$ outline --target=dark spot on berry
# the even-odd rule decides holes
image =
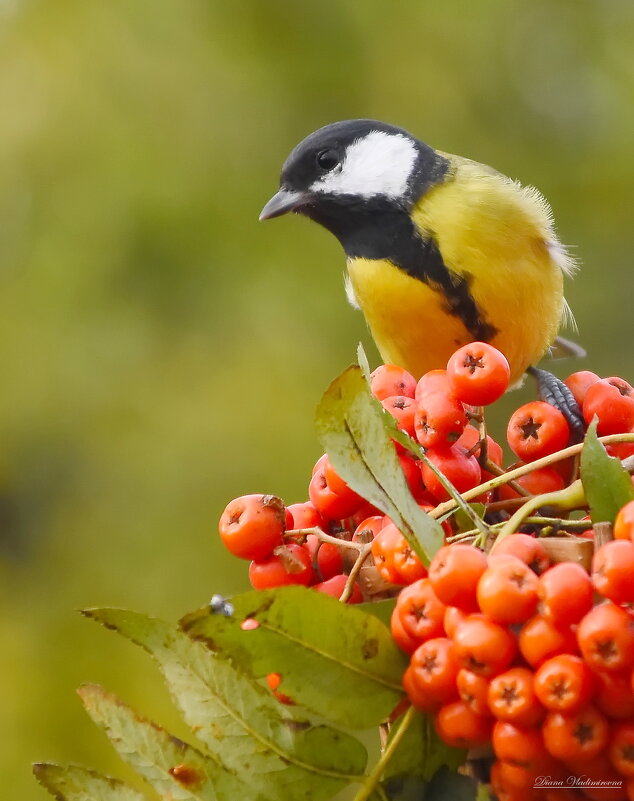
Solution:
[[[573,733],[574,738],[578,741],[581,746],[592,740],[594,733],[593,725],[580,721]]]
[[[522,432],[522,436],[524,440],[530,439],[531,438],[537,440],[539,439],[539,430],[542,424],[538,422],[534,421],[531,416],[527,421],[520,426]]]

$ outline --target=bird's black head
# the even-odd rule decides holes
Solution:
[[[279,191],[264,207],[260,219],[268,219],[293,211],[303,214],[322,224],[338,237],[349,253],[351,244],[376,224],[389,225],[392,218],[408,214],[413,204],[432,185],[441,181],[448,168],[447,160],[431,148],[402,129],[379,121],[360,119],[337,122],[315,131],[294,148],[283,166]]]

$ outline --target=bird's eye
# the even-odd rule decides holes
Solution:
[[[316,160],[319,167],[325,170],[332,170],[339,162],[339,154],[333,149],[326,149],[317,153]]]

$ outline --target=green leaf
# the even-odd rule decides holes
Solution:
[[[196,749],[140,716],[113,695],[97,685],[86,684],[79,688],[78,693],[89,715],[104,730],[122,759],[150,783],[159,795],[179,801],[232,801],[236,798],[262,799],[261,795],[252,795],[247,784]]]
[[[234,663],[256,677],[263,677],[274,671],[282,675],[280,690],[308,709],[327,719],[350,728],[362,729],[377,725],[386,718],[403,696],[401,679],[407,660],[394,643],[389,630],[377,617],[307,588],[292,586],[263,591],[254,591],[232,598],[235,614],[230,618],[212,614],[206,609],[191,613],[181,623],[185,631],[193,638],[204,641],[212,650],[227,653]],[[251,630],[243,631],[240,624],[246,618],[254,618],[259,625]]]
[[[634,498],[634,488],[629,474],[622,466],[620,460],[609,456],[603,444],[598,440],[596,430],[597,423],[595,418],[588,428],[581,455],[580,472],[586,498],[589,505],[593,523],[606,522],[612,523],[621,507]]]
[[[135,790],[119,780],[104,776],[94,771],[78,766],[71,765],[67,766],[48,763],[38,763],[33,766],[33,772],[38,781],[59,801],[146,801],[146,796]]]
[[[256,792],[267,798],[300,801],[329,798],[363,772],[368,757],[364,748],[354,737],[323,725],[314,725],[298,710],[281,705],[271,692],[167,623],[141,614],[117,609],[92,609],[84,613],[140,645],[157,660],[170,690],[186,721],[211,754],[227,768],[247,781],[253,798]]]
[[[379,402],[372,396],[361,367],[352,366],[335,379],[326,391],[317,408],[316,425],[321,443],[336,470],[355,491],[390,517],[401,531],[426,566],[443,542],[443,532],[440,524],[422,511],[410,492],[391,440],[384,425],[385,412]]]
[[[435,732],[430,716],[418,712],[410,724],[387,767],[383,778],[387,780],[393,777],[418,776],[429,781],[441,767],[447,767],[454,770],[464,763],[466,755],[464,750],[452,748],[444,743]],[[392,731],[397,731],[396,725]]]

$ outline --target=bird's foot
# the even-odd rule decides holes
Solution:
[[[538,387],[538,392],[540,399],[560,410],[568,422],[571,432],[573,443],[581,442],[585,435],[586,425],[580,408],[571,392],[564,382],[548,371],[534,367],[529,367],[526,372],[536,379]]]

